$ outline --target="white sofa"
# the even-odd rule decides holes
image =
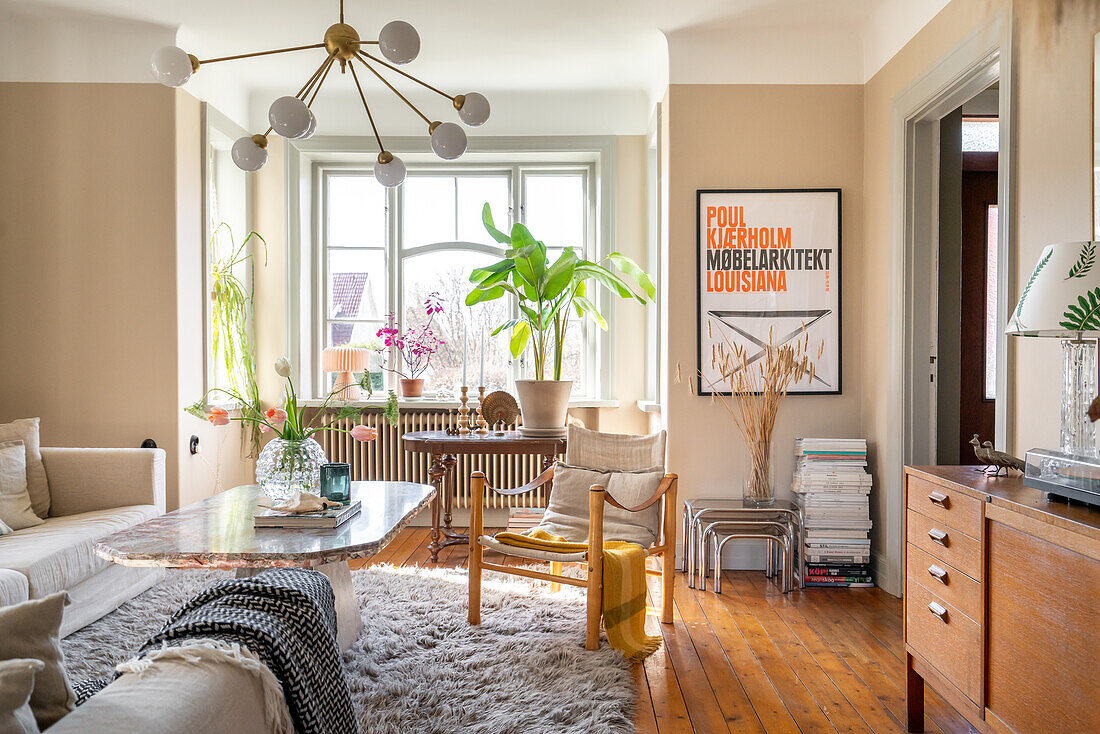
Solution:
[[[165,513],[165,453],[162,449],[94,448],[41,448],[50,494],[50,512],[44,523],[0,537],[0,606],[43,597],[65,589],[73,602],[66,610],[60,632],[63,637],[89,624],[158,582],[165,575],[162,569],[122,567],[99,558],[92,552],[92,544],[100,538]]]

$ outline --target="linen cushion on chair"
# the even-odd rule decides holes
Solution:
[[[576,425],[569,425],[565,463],[572,466],[604,471],[649,471],[665,467],[665,453],[666,435],[664,431],[649,435],[610,434],[586,429]],[[555,490],[558,483],[555,477]]]
[[[560,462],[555,462],[554,477],[549,503],[538,527],[552,534],[573,542],[584,542],[588,539],[589,494],[591,485],[596,484],[606,487],[610,479],[610,473],[579,468]]]
[[[584,542],[588,539],[589,525],[589,498],[591,485],[598,484],[605,487],[611,496],[625,506],[635,506],[650,498],[663,478],[663,470],[659,469],[640,472],[601,472],[584,469],[557,462],[555,466],[553,488],[550,495],[550,501],[538,528],[572,542]],[[641,512],[630,512],[608,505],[604,509],[603,531],[605,540],[617,540],[633,542],[647,549],[656,542],[660,507],[656,505]]]

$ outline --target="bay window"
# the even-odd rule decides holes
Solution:
[[[315,163],[315,289],[314,302],[321,308],[314,321],[321,337],[312,340],[316,395],[326,393],[332,377],[319,371],[321,347],[371,344],[389,313],[394,313],[403,328],[425,323],[424,301],[436,293],[445,308],[432,325],[444,343],[424,375],[428,394],[450,400],[461,386],[464,343],[469,387],[479,385],[482,334],[485,339],[485,387],[511,390],[513,382],[534,372],[524,359],[512,359],[508,349],[508,331],[492,338],[492,329],[515,315],[515,305],[506,298],[466,308],[470,271],[504,257],[506,250],[488,235],[482,223],[482,207],[488,202],[498,227],[506,232],[514,221],[524,222],[547,246],[552,260],[569,246],[588,259],[598,258],[594,163],[479,163],[462,166],[410,165],[404,185],[388,190],[376,182],[369,166]],[[600,398],[600,330],[573,317],[565,350],[563,379],[572,379],[575,399]],[[395,387],[395,378],[387,373],[387,388]],[[387,365],[395,365],[396,355],[387,355]]]

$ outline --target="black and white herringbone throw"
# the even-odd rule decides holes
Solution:
[[[349,688],[341,667],[337,642],[334,596],[329,580],[321,573],[309,569],[288,568],[269,570],[252,577],[231,579],[216,584],[192,599],[171,616],[162,631],[150,639],[138,654],[137,658],[165,646],[184,646],[195,640],[221,640],[240,644],[258,657],[272,672],[281,684],[295,729],[300,734],[358,734],[358,729],[352,707]]]

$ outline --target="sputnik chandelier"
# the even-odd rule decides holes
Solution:
[[[406,168],[402,160],[385,149],[356,71],[356,64],[370,72],[411,109],[427,124],[432,149],[441,159],[452,160],[462,155],[467,147],[466,133],[455,123],[430,120],[383,76],[378,67],[393,71],[450,100],[462,122],[471,127],[483,125],[491,114],[488,100],[477,92],[451,95],[398,68],[416,58],[420,49],[420,37],[414,27],[403,21],[393,21],[382,27],[377,41],[363,41],[353,27],[344,22],[344,2],[340,0],[339,21],[326,29],[323,42],[319,43],[201,60],[176,46],[158,48],[152,55],[151,66],[154,77],[162,84],[173,88],[183,85],[205,64],[322,48],[328,55],[296,95],[279,97],[269,108],[269,128],[265,133],[242,137],[233,144],[231,154],[236,165],[244,171],[257,171],[267,163],[268,134],[274,131],[285,138],[304,140],[313,136],[317,128],[317,120],[311,108],[332,67],[339,61],[341,74],[350,71],[379,149],[373,175],[385,187],[396,187],[405,180]],[[384,60],[366,51],[363,47],[377,45]]]

